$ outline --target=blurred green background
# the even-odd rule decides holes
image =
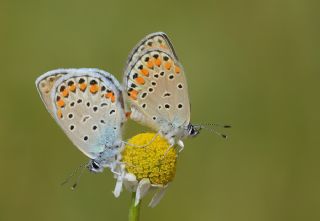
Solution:
[[[46,111],[39,97],[34,84],[35,79],[46,71],[62,67],[97,67],[113,73],[120,81],[128,53],[137,42],[147,34],[156,31],[166,31],[174,44],[187,75],[192,106],[192,121],[197,123],[210,122],[231,123],[234,127],[228,131],[230,139],[226,141],[206,131],[196,138],[187,140],[185,149],[179,158],[177,175],[161,203],[153,209],[147,207],[147,199],[143,202],[141,220],[192,220],[247,221],[320,220],[319,136],[320,110],[319,98],[320,62],[320,15],[317,1],[280,0],[262,1],[247,0],[243,1],[201,1],[82,1],[34,1],[0,0],[0,49],[1,85],[0,132],[1,136],[0,157],[1,174],[0,181],[0,220],[75,220],[79,221],[96,220],[126,220],[130,197],[126,191],[118,200],[113,197],[114,180],[109,172],[97,175],[85,173],[78,189],[74,191],[60,185],[67,175],[87,159],[67,138]],[[147,129],[129,121],[124,132],[126,138]]]

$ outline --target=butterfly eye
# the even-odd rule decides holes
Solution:
[[[100,166],[97,162],[96,163],[93,159],[91,164],[94,169],[98,170],[100,167]]]

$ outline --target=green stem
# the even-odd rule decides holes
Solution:
[[[138,221],[139,219],[140,212],[140,208],[141,200],[137,206],[135,206],[135,202],[136,194],[135,192],[132,192],[131,203],[129,210],[129,221]]]

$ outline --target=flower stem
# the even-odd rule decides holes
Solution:
[[[135,192],[132,192],[131,203],[129,210],[129,221],[138,221],[139,219],[140,211],[140,207],[141,201],[139,202],[137,206],[135,206],[135,202],[136,194]]]

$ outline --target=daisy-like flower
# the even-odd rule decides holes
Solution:
[[[119,174],[115,175],[117,180],[114,192],[115,197],[119,196],[122,190],[123,186],[129,191],[135,193],[135,206],[137,206],[142,198],[151,190],[155,190],[155,193],[149,205],[150,207],[154,207],[159,203],[165,192],[169,184],[174,178],[176,170],[177,154],[175,148],[171,148],[166,139],[153,133],[143,133],[135,136],[129,140],[122,153],[122,162]]]

